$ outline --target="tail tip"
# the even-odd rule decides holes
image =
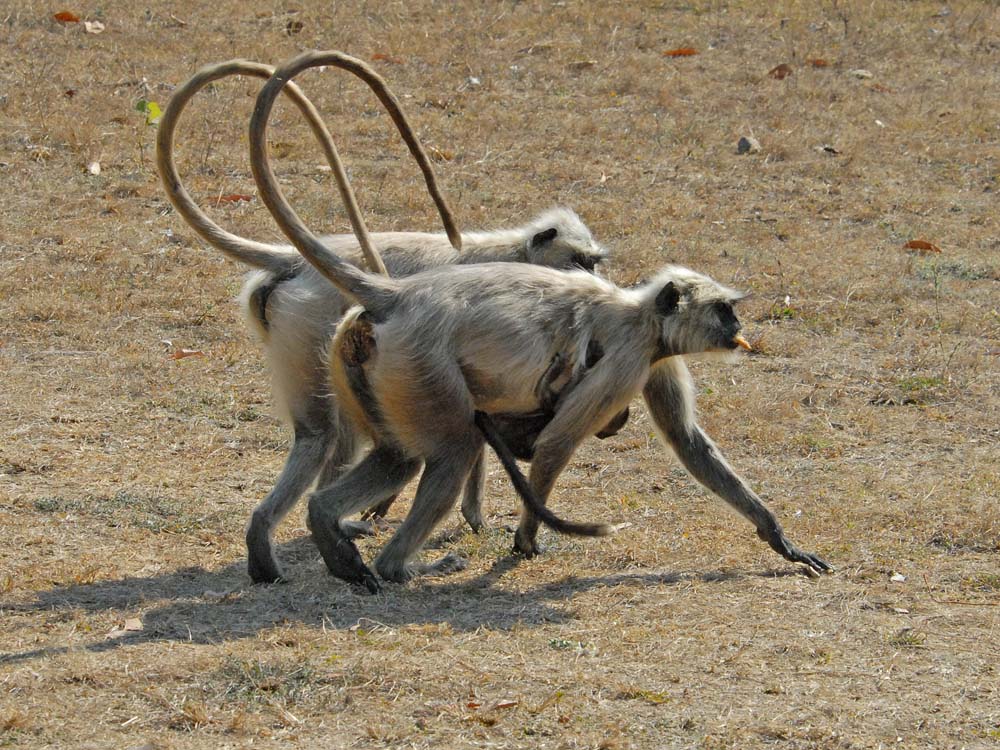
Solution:
[[[630,522],[622,522],[624,523],[612,524],[605,524],[601,525],[600,530],[601,531],[600,536],[610,536],[616,534],[620,531],[632,525]]]

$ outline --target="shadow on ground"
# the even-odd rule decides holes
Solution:
[[[796,570],[740,572],[630,572],[600,576],[570,577],[523,591],[510,591],[494,585],[523,560],[513,555],[498,559],[489,570],[471,579],[430,578],[421,583],[402,586],[387,584],[382,594],[371,596],[328,576],[309,537],[303,537],[281,545],[279,551],[290,578],[290,583],[259,586],[251,585],[242,559],[215,571],[193,566],[150,577],[135,577],[57,587],[37,593],[34,600],[0,607],[9,617],[45,611],[64,622],[67,612],[122,612],[123,619],[141,611],[143,629],[118,638],[104,638],[81,647],[96,653],[149,642],[180,641],[207,644],[249,637],[276,626],[294,623],[344,630],[366,620],[391,627],[446,623],[455,630],[471,631],[481,627],[503,630],[516,626],[565,622],[575,617],[553,605],[593,588],[622,586],[669,586],[686,581],[721,582],[744,578],[797,575]],[[0,664],[19,663],[67,652],[76,645],[48,647],[0,654]]]

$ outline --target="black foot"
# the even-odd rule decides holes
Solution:
[[[364,563],[359,551],[353,541],[341,531],[338,523],[326,524],[313,517],[311,525],[314,540],[331,574],[349,583],[363,586],[371,593],[378,593],[380,587],[376,578]]]
[[[545,548],[537,543],[537,539],[526,540],[521,536],[520,532],[515,532],[515,541],[512,552],[527,559],[535,557],[545,552]]]
[[[775,551],[787,560],[806,565],[815,573],[832,572],[833,567],[816,555],[802,551],[790,542],[778,528],[770,533],[758,531],[758,536],[767,543]]]
[[[261,561],[256,561],[252,559],[248,559],[248,573],[253,583],[258,584],[284,583],[288,580],[283,574],[281,570],[273,561],[269,561],[265,564],[261,564]]]
[[[248,551],[248,573],[254,584],[263,584],[285,582],[286,580],[276,559],[273,551],[269,536],[266,531],[261,531],[251,523],[246,536],[246,540]]]

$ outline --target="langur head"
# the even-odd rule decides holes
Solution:
[[[750,350],[750,346],[740,333],[741,325],[733,308],[745,295],[691,270],[674,266],[664,270],[646,289],[653,297],[653,302],[661,327],[661,356],[734,353],[739,348]]]
[[[597,265],[608,258],[608,250],[594,240],[588,228],[574,211],[566,208],[556,208],[545,212],[532,221],[528,228],[529,236],[527,242],[527,261],[533,264],[563,269],[580,269],[593,273]]]

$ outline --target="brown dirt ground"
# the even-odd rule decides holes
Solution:
[[[1000,747],[1000,455],[1000,223],[1000,9],[978,2],[673,3],[491,2],[280,3],[263,14],[231,0],[66,7],[107,26],[99,35],[52,19],[59,6],[29,1],[0,11],[0,681],[0,746],[158,748],[286,747],[749,748]],[[521,563],[508,554],[517,505],[500,471],[492,470],[487,499],[491,531],[441,543],[470,557],[466,572],[362,595],[326,575],[297,510],[278,534],[293,582],[253,588],[244,573],[243,523],[280,468],[289,435],[270,414],[267,374],[233,304],[241,270],[202,245],[170,209],[151,166],[154,129],[134,107],[141,98],[166,104],[172,88],[205,63],[238,56],[276,63],[305,48],[339,48],[372,61],[402,98],[424,141],[440,151],[439,175],[464,228],[502,226],[556,203],[573,206],[615,254],[609,275],[626,284],[677,260],[754,293],[740,313],[758,351],[736,364],[695,363],[701,420],[732,462],[780,515],[792,539],[836,564],[837,574],[811,581],[775,555],[662,452],[642,411],[616,439],[584,446],[559,484],[552,505],[573,517],[632,522],[619,536],[596,542],[546,536],[549,554]],[[344,74],[310,72],[302,82],[332,122],[373,229],[437,227],[413,165],[371,98]],[[195,103],[181,135],[182,168],[196,196],[251,192],[244,130],[256,82],[226,82]],[[305,128],[285,105],[273,123],[279,164],[297,209],[319,231],[345,231],[347,221]],[[266,210],[255,201],[214,211],[226,226],[257,237],[278,238]],[[930,256],[904,250],[907,240],[928,239],[943,250]],[[752,132],[762,152],[737,156],[737,139]],[[687,45],[701,54],[673,59],[663,52]],[[175,348],[197,349],[205,355],[172,361]],[[767,73],[782,62],[793,71],[780,81]]]

